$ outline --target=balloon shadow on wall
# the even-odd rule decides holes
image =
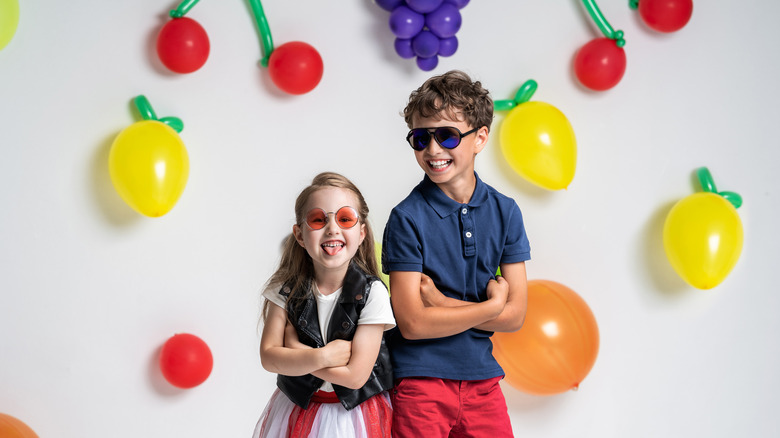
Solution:
[[[172,397],[179,396],[185,392],[185,389],[178,388],[170,384],[163,375],[160,366],[160,357],[162,348],[162,345],[156,349],[148,360],[147,373],[148,381],[152,389],[159,395],[167,397]]]
[[[181,74],[172,71],[165,66],[160,59],[157,49],[157,42],[159,33],[162,28],[171,18],[166,12],[162,14],[158,15],[159,24],[149,31],[146,40],[146,48],[145,50],[148,62],[157,74],[169,77],[181,76]],[[175,4],[173,8],[175,9]]]
[[[659,291],[671,297],[679,295],[687,290],[688,286],[677,274],[672,267],[667,258],[663,242],[663,229],[667,215],[676,201],[662,205],[654,212],[645,225],[641,234],[640,250],[641,254],[637,259],[641,264],[648,277],[648,283],[653,285]]]
[[[504,381],[501,382],[502,391],[504,395],[509,413],[517,412],[528,413],[547,411],[553,412],[559,410],[559,405],[565,402],[560,394],[552,396],[541,396],[529,394],[521,391],[513,387]]]
[[[89,186],[96,202],[104,217],[112,224],[119,227],[125,227],[137,223],[141,216],[137,213],[125,203],[116,191],[111,180],[109,168],[109,155],[114,140],[118,134],[117,133],[103,140],[92,158],[91,177],[89,181]]]
[[[381,51],[381,57],[390,64],[394,65],[401,66],[406,73],[410,74],[414,74],[420,71],[414,59],[403,59],[395,51],[394,44],[396,37],[390,29],[389,24],[390,13],[379,6],[373,1],[363,1],[362,3],[370,13],[372,18],[364,23],[364,31],[371,39],[375,41],[374,45]]]

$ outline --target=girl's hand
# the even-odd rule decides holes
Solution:
[[[432,279],[425,274],[421,274],[420,289],[420,296],[425,307],[441,307],[445,304],[443,302],[446,298],[436,287]]]
[[[350,341],[342,340],[335,340],[330,342],[323,347],[319,349],[321,353],[324,362],[324,366],[328,368],[335,367],[344,366],[348,364],[350,360],[352,351],[352,344]]]

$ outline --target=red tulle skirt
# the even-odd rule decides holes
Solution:
[[[367,400],[351,410],[346,410],[338,401],[334,394],[318,392],[309,404],[308,409],[302,409],[296,405],[277,389],[274,393],[260,418],[254,431],[253,438],[305,438],[324,437],[391,438],[392,410],[389,396],[385,391]]]

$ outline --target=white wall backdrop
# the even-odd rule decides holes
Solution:
[[[278,91],[258,64],[262,51],[247,1],[202,1],[187,15],[203,25],[211,39],[211,54],[204,68],[187,76],[168,73],[157,61],[155,36],[177,1],[21,0],[21,17],[16,35],[0,56],[0,412],[20,418],[42,437],[248,437],[274,386],[276,377],[262,369],[258,353],[259,290],[276,265],[281,240],[292,226],[294,196],[321,170],[337,170],[352,179],[366,194],[379,237],[390,211],[423,176],[403,138],[407,130],[400,115],[409,93],[431,75],[458,67],[483,82],[496,99],[509,99],[526,79],[540,84],[533,98],[558,107],[572,123],[578,140],[577,174],[567,191],[547,192],[523,180],[503,161],[497,133],[504,115],[498,114],[488,148],[476,160],[481,178],[517,200],[523,211],[532,246],[529,279],[551,279],[573,288],[587,301],[599,323],[601,346],[596,364],[578,391],[540,398],[504,385],[515,434],[532,437],[780,436],[780,367],[780,297],[774,273],[780,263],[776,220],[780,214],[775,169],[780,158],[777,136],[780,66],[780,4],[774,2],[696,1],[691,21],[680,32],[664,35],[648,30],[624,1],[600,1],[600,8],[614,28],[625,31],[628,68],[620,84],[606,93],[587,92],[575,83],[570,65],[577,49],[600,34],[579,1],[474,0],[464,8],[459,50],[430,73],[395,55],[386,12],[370,1],[265,1],[264,6],[276,45],[299,39],[315,46],[326,64],[322,82],[310,93],[294,97]],[[674,272],[664,256],[661,229],[671,204],[699,189],[691,175],[699,166],[709,166],[719,189],[741,193],[745,244],[737,266],[720,286],[706,292],[686,285]],[[191,158],[190,178],[183,195],[171,212],[156,220],[135,213],[117,195],[108,176],[108,151],[117,133],[137,120],[130,99],[146,94],[159,116],[176,115],[186,123],[181,135]],[[162,378],[157,362],[160,347],[174,333],[191,332],[206,341],[214,354],[214,372],[201,386],[188,390],[175,389]]]

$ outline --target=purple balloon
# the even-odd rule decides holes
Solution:
[[[438,64],[438,56],[434,56],[429,58],[423,58],[419,57],[415,60],[419,68],[424,71],[430,71],[434,69]]]
[[[399,6],[391,12],[389,19],[389,26],[394,35],[400,38],[408,39],[418,34],[423,28],[425,24],[425,17],[421,14],[417,13],[405,6]]]
[[[375,0],[375,3],[380,7],[388,11],[392,11],[397,7],[404,4],[404,0]]]
[[[407,5],[412,9],[420,13],[425,14],[435,10],[437,8],[442,4],[443,0],[406,0]]]
[[[429,58],[435,56],[439,50],[439,39],[434,34],[427,30],[423,30],[416,36],[412,40],[412,48],[414,49],[414,53],[419,57],[424,58]]]
[[[452,37],[440,39],[438,55],[443,56],[449,56],[453,55],[456,51],[458,47],[458,38],[454,36]]]
[[[440,38],[446,38],[454,36],[460,28],[462,23],[462,17],[457,7],[449,3],[444,3],[439,8],[425,16],[425,24],[434,34]]]
[[[459,9],[461,9],[466,6],[469,2],[469,0],[444,0],[445,3],[449,3],[454,5]]]
[[[396,38],[394,44],[395,49],[397,54],[402,58],[407,59],[413,58],[416,55],[412,47],[412,39],[406,39]]]

